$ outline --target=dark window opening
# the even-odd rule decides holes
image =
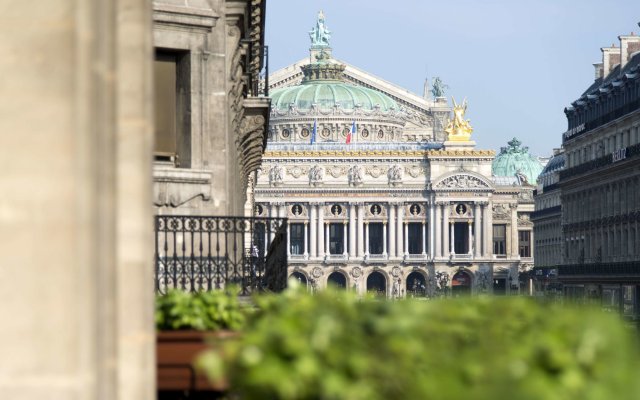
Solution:
[[[369,223],[369,254],[383,254],[383,223]]]

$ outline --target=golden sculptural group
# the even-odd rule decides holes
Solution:
[[[465,98],[462,105],[456,104],[455,100],[452,96],[453,106],[454,104],[453,112],[454,116],[449,122],[445,130],[448,135],[448,141],[469,141],[473,129],[470,124],[470,120],[465,120],[464,117],[467,107],[467,102]]]

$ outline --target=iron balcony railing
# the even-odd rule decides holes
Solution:
[[[283,218],[264,218],[209,216],[155,216],[155,293],[164,294],[171,288],[194,292],[224,289],[228,284],[240,287],[242,296],[258,291],[268,291],[277,292],[286,288],[287,274],[287,220]]]

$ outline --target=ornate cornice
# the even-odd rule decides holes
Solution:
[[[448,157],[493,157],[496,153],[492,150],[466,150],[462,151],[458,150],[355,150],[351,151],[343,150],[300,151],[284,150],[267,150],[264,155],[267,157],[357,157],[382,157],[386,156],[397,157],[425,157],[429,158]]]

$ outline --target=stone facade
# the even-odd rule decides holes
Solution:
[[[533,210],[533,187],[512,177],[493,177],[491,168],[495,153],[489,150],[475,150],[473,142],[445,142],[445,131],[451,110],[445,98],[429,99],[420,97],[347,64],[342,67],[342,81],[318,81],[311,91],[306,86],[314,83],[307,80],[305,66],[314,64],[313,71],[343,63],[327,56],[331,49],[311,48],[312,57],[276,72],[270,78],[275,105],[288,93],[299,93],[287,107],[273,107],[269,128],[269,140],[255,188],[256,216],[289,218],[289,274],[319,289],[331,282],[359,292],[375,291],[390,297],[413,295],[430,296],[445,286],[457,293],[514,293],[519,291],[519,271],[532,266],[532,224],[528,216]],[[358,85],[385,95],[385,107],[353,104],[338,95],[342,91],[358,92],[350,85]],[[526,257],[520,257],[519,235],[524,230],[529,241]],[[301,98],[314,91],[313,104]],[[263,246],[268,247],[270,237],[266,235]],[[398,105],[389,107],[388,98]],[[351,131],[351,144],[346,140]]]
[[[260,163],[266,140],[270,101],[259,93],[259,74],[263,66],[265,5],[263,0],[208,1],[204,0],[181,2],[170,0],[153,0],[153,36],[157,57],[168,55],[177,58],[178,92],[176,142],[175,148],[167,154],[158,153],[153,167],[154,187],[154,203],[160,214],[213,215],[244,215],[249,185]]]
[[[152,132],[152,71],[151,14],[149,5],[143,1],[51,0],[35,6],[26,2],[5,3],[1,17],[0,45],[7,53],[0,66],[3,82],[0,158],[6,166],[0,184],[3,194],[0,203],[0,248],[3,252],[0,312],[4,317],[0,334],[0,394],[5,399],[111,399],[134,400],[155,398],[155,330],[153,318],[153,249],[151,192]]]
[[[640,53],[629,53],[628,49],[637,47],[640,42],[639,36],[620,36],[621,47],[603,48],[603,63],[596,65],[596,81],[566,111],[569,128],[563,135],[563,145],[566,156],[566,169],[560,173],[559,185],[561,192],[563,243],[562,264],[557,279],[564,284],[565,294],[570,297],[597,299],[604,305],[623,312],[630,316],[638,315],[638,297],[640,250],[640,172],[637,161],[640,154]]]

